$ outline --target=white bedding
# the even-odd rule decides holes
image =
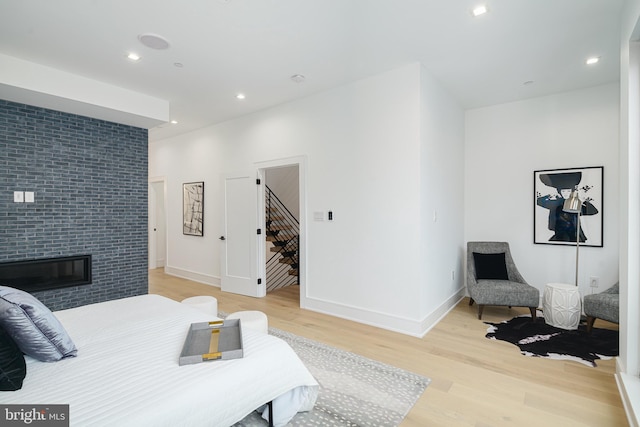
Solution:
[[[52,363],[39,362],[27,356],[27,374],[22,389],[14,392],[0,392],[0,402],[7,404],[69,404],[71,426],[155,426],[205,426],[228,427],[263,404],[298,387],[317,392],[317,383],[292,349],[283,340],[244,328],[244,358],[227,361],[213,361],[179,367],[178,360],[190,323],[215,319],[191,307],[157,295],[144,295],[54,312],[78,347],[78,356]]]

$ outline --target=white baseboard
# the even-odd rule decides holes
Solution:
[[[164,269],[165,273],[174,276],[191,280],[197,282],[217,287],[221,286],[219,277],[208,275],[187,270],[169,266],[165,266]]]
[[[431,313],[421,320],[412,319],[364,309],[357,307],[331,301],[321,300],[307,297],[301,299],[301,308],[337,317],[404,334],[421,338],[464,297],[465,288],[458,291]]]
[[[626,374],[621,371],[618,358],[616,362],[617,372],[615,375],[617,385],[630,427],[640,427],[640,377]]]
[[[462,287],[435,310],[426,317],[422,322],[422,333],[419,338],[423,337],[459,303],[466,295],[466,287]]]

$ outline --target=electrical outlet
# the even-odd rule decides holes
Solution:
[[[594,288],[598,288],[599,284],[599,278],[597,277],[592,277],[594,276],[590,277],[590,287]]]

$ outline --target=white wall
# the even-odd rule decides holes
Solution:
[[[256,163],[296,156],[305,156],[307,258],[306,275],[303,279],[301,303],[304,307],[416,335],[424,333],[426,312],[441,305],[451,296],[451,284],[430,294],[440,284],[424,282],[421,222],[421,200],[424,191],[421,155],[423,151],[421,105],[424,100],[420,87],[424,72],[417,63],[252,115],[177,137],[150,144],[149,175],[166,177],[170,243],[167,267],[169,272],[216,284],[219,278],[219,237],[221,233],[220,176],[224,173],[255,167]],[[200,238],[181,235],[181,183],[205,180],[205,236]],[[334,211],[334,221],[313,221],[313,211]],[[446,260],[447,269],[456,265],[457,260]],[[453,169],[462,170],[462,155]],[[420,296],[429,303],[422,305]]]
[[[192,134],[181,138],[149,144],[149,176],[164,176],[166,182],[167,254],[165,265],[167,272],[174,272],[182,276],[207,283],[219,284],[218,237],[222,234],[220,226],[221,218],[217,205],[220,199],[219,184],[219,176],[223,159],[219,146],[211,142],[210,138]],[[182,235],[183,214],[182,209],[182,183],[205,181],[204,216],[204,237]]]
[[[619,129],[619,87],[616,83],[517,102],[470,110],[466,114],[466,129],[465,240],[509,241],[515,262],[526,280],[542,292],[546,283],[553,282],[575,283],[575,247],[533,244],[533,214],[534,210],[533,171],[539,170],[593,166],[604,166],[604,235],[602,248],[580,247],[580,290],[583,295],[592,292],[588,282],[591,276],[600,277],[600,292],[618,281],[619,164],[618,151]]]
[[[421,192],[422,253],[421,260],[422,276],[421,310],[427,316],[425,324],[431,324],[465,294],[464,276],[462,272],[464,253],[464,138],[464,111],[431,75],[423,69],[421,80],[422,107]]]
[[[620,274],[621,282],[620,305],[620,355],[617,361],[617,381],[631,427],[640,425],[640,269],[638,262],[640,255],[640,159],[640,45],[637,41],[640,39],[640,0],[631,0],[626,3],[621,25],[621,91],[620,180],[621,202]]]

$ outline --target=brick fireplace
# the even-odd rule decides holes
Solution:
[[[91,283],[30,291],[53,311],[87,304],[148,293],[147,210],[148,176],[147,166],[148,130],[56,111],[0,100],[0,237],[0,263],[68,257],[91,253]],[[29,193],[29,202],[14,202],[14,192]]]

